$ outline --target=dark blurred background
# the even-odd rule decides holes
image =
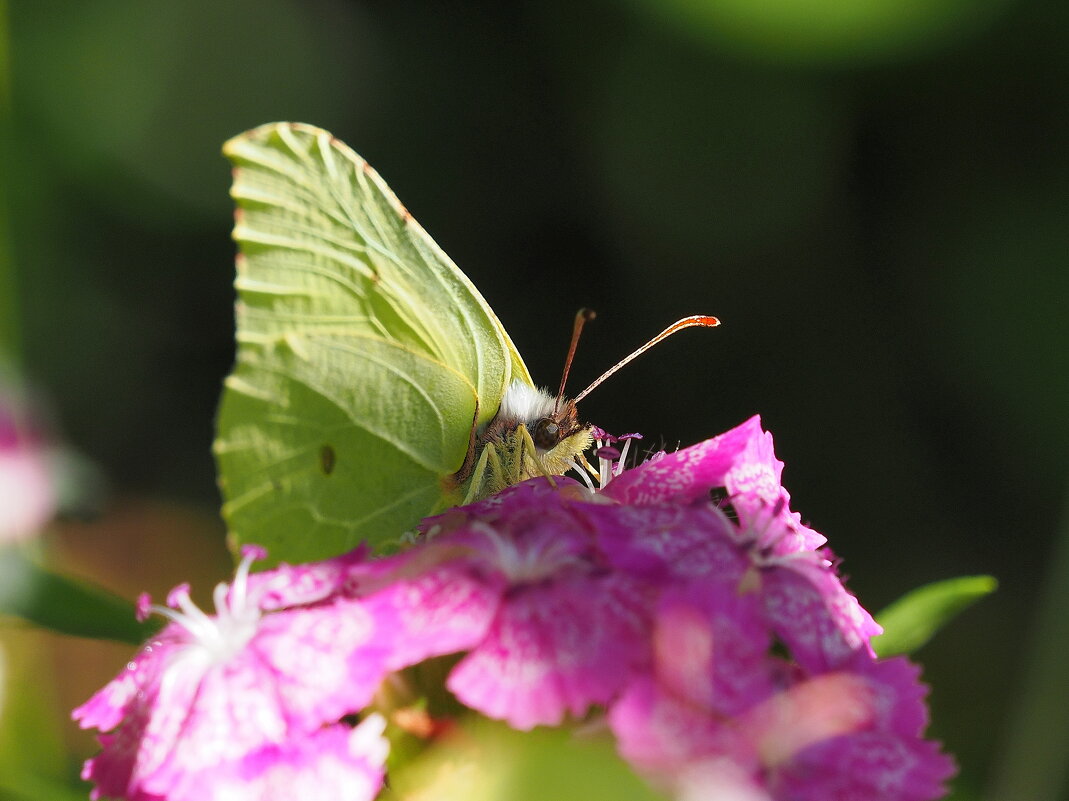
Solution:
[[[41,0],[7,5],[7,152],[2,171],[9,232],[2,325],[28,374],[50,395],[66,441],[100,465],[113,499],[96,523],[63,525],[56,544],[74,570],[95,573],[127,594],[188,579],[188,555],[202,553],[206,586],[223,574],[211,445],[216,399],[233,354],[229,171],[218,150],[227,137],[266,121],[300,120],[326,127],[368,159],[495,308],[538,381],[556,387],[575,309],[596,308],[573,370],[573,392],[678,316],[716,313],[720,330],[683,332],[616,376],[583,403],[583,416],[612,431],[644,431],[647,443],[690,444],[759,413],[774,436],[796,510],[829,538],[863,604],[876,611],[918,583],[964,574],[993,573],[1002,589],[952,625],[919,655],[932,686],[933,730],[962,761],[956,798],[991,797],[1027,702],[1039,603],[1062,520],[1069,439],[1069,102],[1069,5],[1062,0],[612,0],[453,4],[324,0],[101,0],[87,4]],[[118,655],[84,689],[85,694],[122,664]]]

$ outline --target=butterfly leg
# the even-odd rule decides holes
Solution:
[[[517,477],[516,482],[526,477],[544,476],[548,479],[553,488],[557,486],[552,473],[546,469],[538,455],[536,447],[526,426],[521,424],[517,428],[517,436],[519,440],[520,457],[517,461],[519,475]]]
[[[487,479],[487,468],[489,459],[492,454],[496,458],[496,454],[492,445],[488,445],[483,448],[472,473],[469,479],[468,489],[463,500],[463,506],[480,499],[485,494],[482,492],[484,483]]]
[[[487,450],[489,451],[488,466],[489,474],[480,493],[480,499],[496,493],[509,486],[507,462],[502,462],[502,453],[496,445],[488,445]]]

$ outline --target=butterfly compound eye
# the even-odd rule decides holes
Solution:
[[[561,427],[552,417],[547,417],[539,420],[536,424],[532,433],[532,439],[537,447],[547,450],[554,448],[560,442],[561,436]]]

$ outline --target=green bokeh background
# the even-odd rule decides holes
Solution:
[[[717,314],[725,324],[715,332],[685,332],[618,375],[584,402],[582,415],[611,431],[639,431],[672,447],[714,435],[758,411],[773,434],[797,510],[832,541],[855,593],[877,610],[914,585],[955,575],[991,573],[1002,589],[943,633],[920,654],[932,692],[934,732],[963,763],[956,798],[997,798],[1014,727],[1029,702],[1025,678],[1036,672],[1037,611],[1044,586],[1057,589],[1053,554],[1064,517],[1069,431],[1069,5],[1059,0],[609,0],[466,4],[460,11],[436,3],[323,0],[97,0],[93,2],[8,2],[2,184],[7,213],[0,236],[0,328],[36,383],[48,393],[67,442],[101,466],[116,499],[154,498],[204,513],[204,537],[219,538],[210,444],[215,403],[233,354],[229,174],[218,148],[232,134],[270,120],[301,120],[328,128],[368,159],[495,307],[538,381],[555,387],[576,308],[597,308],[573,370],[574,391],[671,320],[692,313]],[[188,578],[175,565],[134,562],[127,579],[136,587],[140,567],[165,586]],[[1038,744],[1067,734],[1023,724]],[[1069,797],[1055,778],[1033,799]],[[1069,721],[1064,696],[1037,703],[1056,710]]]

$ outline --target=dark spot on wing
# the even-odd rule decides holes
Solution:
[[[324,475],[331,475],[336,465],[336,453],[332,446],[328,444],[324,444],[320,449],[319,454],[319,461],[320,467]]]

